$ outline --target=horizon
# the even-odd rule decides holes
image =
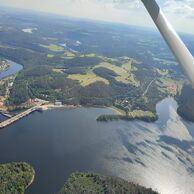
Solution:
[[[41,15],[42,15],[45,17],[57,17],[61,19],[68,20],[66,19],[73,20],[79,20],[84,22],[95,23],[113,25],[118,25],[122,26],[142,29],[154,32],[160,34],[158,30],[155,25],[147,26],[137,25],[133,24],[129,24],[116,21],[111,21],[96,19],[87,18],[75,16],[63,15],[61,14],[48,12],[44,11],[29,9],[27,9],[9,6],[4,6],[0,5],[0,10],[4,8],[9,9],[4,11],[6,11],[14,13],[19,13],[30,14],[34,15],[35,13]],[[177,30],[178,34],[181,35],[194,35],[194,32],[189,32]]]
[[[92,1],[84,0],[72,0],[74,1],[67,0],[63,0],[59,2],[52,0],[45,2],[45,0],[38,2],[38,0],[28,0],[28,2],[24,2],[23,0],[0,0],[0,6],[2,7],[17,8],[28,11],[37,11],[43,13],[55,14],[58,15],[83,19],[87,19],[97,21],[101,21],[114,23],[118,23],[137,26],[150,27],[156,29],[151,19],[147,13],[141,2],[136,0],[115,0],[117,1],[109,0],[106,1],[102,0],[90,0]],[[163,11],[177,31],[192,34],[194,34],[194,30],[191,24],[194,23],[194,2],[187,0],[180,1],[168,0],[163,1],[159,0],[157,2],[159,3]]]

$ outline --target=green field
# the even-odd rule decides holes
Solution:
[[[94,70],[103,67],[101,68],[106,68],[114,72],[117,75],[113,78],[119,82],[126,84],[130,84],[136,87],[139,87],[140,83],[135,77],[135,76],[133,73],[132,68],[133,62],[136,63],[134,60],[127,57],[117,58],[118,59],[99,56],[94,55],[96,54],[83,54],[79,56],[83,58],[86,57],[95,57],[99,58],[104,61],[98,64],[93,67],[89,67],[86,71],[87,72],[85,75],[81,74],[72,74],[67,77],[70,78],[70,79],[79,81],[79,82],[82,86],[86,86],[96,82],[97,81],[102,81],[106,84],[109,84],[109,81],[106,79],[102,77],[99,76],[101,75],[96,75],[94,72]],[[69,53],[68,57],[73,57],[75,56],[70,53]],[[123,60],[123,64],[119,66],[119,62]]]
[[[108,85],[109,83],[109,81],[103,78],[102,78],[91,72],[92,73],[88,73],[84,75],[80,74],[73,74],[68,76],[69,79],[70,77],[70,79],[79,81],[80,85],[84,87],[96,82],[99,81],[103,82]]]
[[[132,60],[128,61],[130,62],[125,63],[120,67],[121,66],[112,65],[112,64],[107,62],[103,62],[98,65],[95,66],[94,69],[101,67],[107,68],[107,69],[111,70],[117,74],[118,75],[114,78],[119,82],[121,82],[125,84],[131,84],[137,87],[140,85],[139,81],[137,80],[136,79],[134,75],[131,71],[132,65]]]
[[[123,69],[128,72],[131,72],[132,66],[132,60],[127,63],[124,63],[122,66]]]
[[[55,56],[52,54],[47,54],[48,59],[49,58],[53,58]]]
[[[164,65],[178,65],[178,63],[174,61],[167,60],[158,58],[157,57],[153,57],[153,59],[154,61],[162,63]]]
[[[95,53],[92,53],[88,54],[81,54],[80,57],[96,57],[96,54]]]
[[[124,110],[120,109],[115,106],[110,107],[118,114],[121,115],[126,115],[126,112]]]
[[[62,55],[62,58],[67,59],[73,59],[76,55],[74,53],[67,51]]]
[[[64,73],[64,69],[56,68],[51,69],[54,71],[52,72],[60,73]]]
[[[169,72],[168,70],[162,70],[157,68],[156,71],[160,76],[166,76],[170,73]]]
[[[64,48],[61,46],[54,44],[44,45],[40,44],[40,46],[46,48],[51,51],[56,52],[60,52],[64,51]]]

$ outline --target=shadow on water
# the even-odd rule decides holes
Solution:
[[[177,145],[182,149],[189,149],[188,142],[179,142],[177,139],[162,135],[160,131],[154,131],[151,127],[156,125],[160,127],[162,122],[168,120],[167,113],[162,105],[160,111],[160,119],[157,123],[148,125],[141,122],[129,122],[123,121],[104,123],[97,122],[96,119],[100,114],[109,114],[114,113],[109,109],[87,108],[81,108],[69,110],[65,109],[61,109],[51,110],[40,113],[36,112],[11,125],[0,131],[0,162],[2,163],[22,161],[27,162],[35,168],[36,174],[35,181],[29,188],[26,193],[29,194],[39,193],[44,194],[54,194],[61,188],[70,173],[77,171],[90,171],[112,176],[118,168],[118,164],[123,166],[123,161],[128,165],[125,171],[117,171],[119,175],[128,170],[131,172],[129,165],[141,170],[137,173],[144,173],[143,169],[149,169],[150,162],[150,154],[152,155],[156,149],[163,150],[158,153],[168,160],[172,161],[174,152],[170,145]],[[127,150],[128,154],[123,155],[119,152],[115,155],[110,154],[118,148]],[[113,160],[117,162],[114,169],[104,163],[108,160],[109,161]],[[165,147],[171,151],[170,155],[165,152]],[[180,162],[185,162],[181,157],[179,157]],[[160,143],[156,142],[159,136]],[[190,173],[193,169],[190,164]],[[167,102],[172,101],[168,98]],[[159,162],[152,161],[156,164]],[[148,161],[144,158],[149,158]],[[130,132],[134,129],[133,133]]]
[[[164,142],[169,145],[174,145],[185,151],[187,151],[193,147],[194,145],[194,141],[181,141],[175,138],[167,136],[161,136],[159,142]]]

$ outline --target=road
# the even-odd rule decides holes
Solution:
[[[144,92],[142,96],[145,96],[147,93],[149,89],[153,83],[155,81],[156,81],[157,78],[154,78],[149,84]]]
[[[13,123],[26,116],[39,109],[40,107],[43,103],[41,102],[39,103],[35,106],[27,110],[22,112],[22,113],[17,114],[17,115],[10,118],[0,123],[0,128],[3,128],[7,126],[12,124]]]

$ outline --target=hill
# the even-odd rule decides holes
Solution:
[[[10,110],[19,109],[32,99],[39,98],[47,101],[54,102],[59,101],[63,104],[73,105],[110,107],[114,106],[126,115],[136,111],[148,112],[156,113],[156,104],[169,95],[175,95],[185,79],[182,75],[181,70],[165,43],[161,38],[160,34],[149,30],[145,28],[138,28],[122,25],[106,24],[82,20],[78,21],[61,17],[30,13],[28,14],[7,10],[0,13],[1,20],[0,53],[0,58],[14,61],[24,66],[23,70],[17,74],[16,78],[7,84],[3,79],[0,83],[0,93],[3,97],[6,107]],[[192,42],[190,36],[184,36],[184,40],[188,43]],[[48,19],[52,27],[48,26]],[[9,14],[9,18],[5,16]]]

